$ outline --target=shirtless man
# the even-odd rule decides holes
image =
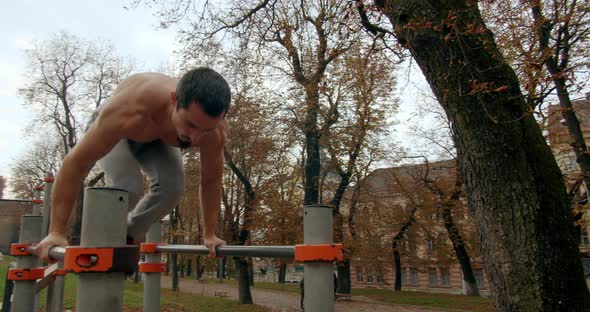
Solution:
[[[223,165],[223,149],[228,127],[224,118],[230,103],[231,94],[228,84],[221,75],[209,68],[196,68],[186,73],[180,80],[158,73],[145,73],[133,75],[121,82],[111,97],[96,113],[84,137],[65,157],[56,178],[52,194],[51,220],[48,234],[36,247],[37,254],[46,261],[50,261],[48,251],[53,246],[64,246],[68,244],[66,237],[67,225],[78,194],[79,186],[95,163],[104,171],[107,185],[129,191],[129,208],[133,209],[128,214],[128,238],[136,242],[142,242],[150,226],[164,217],[177,205],[184,190],[184,168],[179,148],[198,148],[200,152],[201,178],[200,193],[205,245],[210,249],[210,256],[215,257],[215,247],[226,243],[216,236],[217,216],[220,209]],[[149,180],[149,192],[143,196],[143,183],[142,170]]]

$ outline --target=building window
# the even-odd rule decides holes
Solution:
[[[441,269],[441,279],[442,287],[449,287],[451,286],[450,281],[450,273],[449,269]]]
[[[584,245],[588,245],[590,244],[590,240],[588,230],[586,227],[584,227],[581,234],[581,244]]]
[[[383,274],[379,274],[378,276],[377,274],[377,282],[379,283],[383,283],[384,281],[384,279]]]
[[[358,270],[357,273],[357,281],[359,282],[363,282],[363,274],[361,270]]]
[[[367,275],[367,282],[372,283],[374,281],[373,276],[374,275]]]
[[[410,268],[410,280],[411,286],[418,287],[419,285],[418,272],[417,268]]]
[[[476,282],[478,288],[481,289],[483,288],[483,275],[484,277],[483,270],[481,269],[476,269],[473,271]]]
[[[437,272],[435,268],[431,268],[429,271],[429,287],[437,287],[438,285]]]
[[[406,268],[401,268],[401,283],[403,286],[407,285],[407,277]]]

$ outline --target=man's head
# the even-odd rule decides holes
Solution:
[[[177,106],[172,116],[172,120],[178,134],[178,142],[181,147],[188,147],[194,144],[203,133],[215,129],[226,113],[230,103],[231,98],[231,94],[229,86],[225,80],[220,74],[209,68],[202,67],[191,70],[184,74],[177,85],[176,91],[171,94],[171,102]]]

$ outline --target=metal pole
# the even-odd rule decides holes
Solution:
[[[81,236],[81,247],[119,247],[125,245],[126,240],[128,196],[127,192],[120,189],[91,187],[85,189],[85,198],[83,210]],[[79,273],[77,292],[76,311],[95,312],[114,311],[112,312],[122,311],[123,299],[124,272],[104,273],[92,272],[92,273]]]
[[[46,312],[59,312],[63,311],[63,301],[65,282],[65,276],[59,274],[52,283],[47,286],[47,293],[45,306]],[[54,179],[52,174],[49,174],[45,179],[42,213],[42,237],[47,237],[50,218],[51,202],[51,196]],[[63,263],[59,261],[58,266],[59,270],[63,268]],[[63,252],[61,258],[62,261],[63,261]],[[61,248],[64,252],[65,249]]]
[[[304,263],[304,265],[304,290],[305,294],[304,301],[304,307],[306,312],[334,312],[334,285],[333,266],[331,262]],[[304,244],[329,244],[333,243],[332,228],[332,211],[331,207],[316,205],[304,206]]]
[[[23,281],[15,281],[13,301],[12,308],[12,312],[26,312],[35,311],[36,300],[35,281],[33,280],[27,280]],[[42,218],[39,216],[24,215],[22,219],[20,231],[19,242],[28,244],[40,242],[41,237],[41,228]],[[32,268],[37,266],[39,262],[37,256],[31,255],[33,256],[21,256],[17,257],[17,268]]]
[[[295,247],[293,246],[249,246],[233,245],[231,246],[222,246],[216,248],[216,255],[224,257],[230,256],[237,257],[263,257],[286,258],[293,258]],[[197,254],[207,255],[209,251],[207,247],[203,245],[162,245],[156,247],[157,251],[165,253]]]
[[[144,283],[144,297],[143,301],[144,307],[144,312],[160,312],[160,295],[161,273],[143,273]],[[147,234],[146,239],[147,243],[156,243],[161,242],[161,222],[158,221],[151,226]],[[157,253],[155,254],[148,254],[145,256],[148,263],[157,263],[161,262],[161,255]]]

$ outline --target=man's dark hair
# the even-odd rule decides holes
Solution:
[[[205,113],[212,117],[216,117],[223,113],[225,114],[230,105],[231,93],[229,86],[225,79],[218,72],[206,67],[200,67],[191,70],[184,74],[178,83],[176,88],[177,110],[181,108],[187,109],[193,101],[198,102],[202,107]]]

